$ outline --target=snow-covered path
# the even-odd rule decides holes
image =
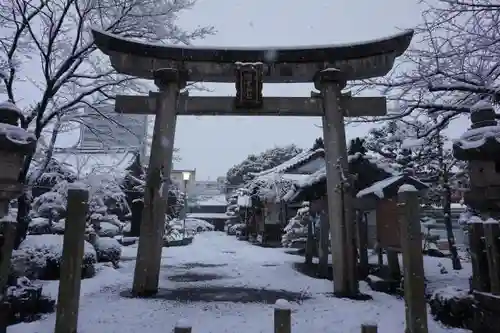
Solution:
[[[354,301],[334,298],[327,295],[333,290],[331,281],[310,278],[295,271],[291,265],[304,259],[287,253],[282,249],[273,249],[257,247],[221,233],[210,232],[197,235],[191,246],[164,249],[162,257],[162,268],[160,280],[163,295],[167,295],[169,290],[177,290],[185,288],[238,287],[273,290],[284,290],[299,294],[299,303],[292,303],[294,311],[292,315],[293,331],[299,333],[312,332],[359,333],[362,322],[377,322],[380,332],[399,333],[404,332],[404,302],[394,297],[369,290],[363,282],[362,291],[373,296],[373,301]],[[132,299],[121,296],[120,292],[131,288],[136,248],[124,248],[125,261],[119,271],[104,266],[95,278],[83,281],[78,333],[161,333],[170,332],[177,321],[183,318],[192,324],[194,333],[209,333],[240,332],[244,333],[273,332],[272,304],[217,301],[184,302],[168,300],[161,297],[153,299]],[[27,324],[21,324],[9,327],[8,333],[53,333],[55,317],[53,313],[43,320]],[[452,332],[466,332],[462,330],[443,328],[429,317],[429,327],[431,333]],[[57,284],[52,282],[46,285],[45,290],[56,295]],[[232,294],[235,299],[241,296]]]

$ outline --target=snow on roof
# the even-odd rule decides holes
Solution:
[[[294,157],[275,167],[261,172],[254,175],[256,178],[274,173],[284,173],[291,169],[299,164],[303,163],[316,156],[324,155],[324,149],[320,148],[315,150],[307,150],[302,152],[298,154]]]
[[[369,155],[363,155],[359,153],[357,153],[348,156],[348,161],[351,162],[358,158],[363,158],[374,165],[378,168],[392,175],[397,175],[397,173],[389,164],[379,161],[376,157]],[[326,179],[326,166],[323,166],[315,172],[298,182],[297,185],[300,188],[311,186],[323,181]]]
[[[4,135],[10,142],[21,145],[27,145],[36,141],[35,135],[31,132],[24,129],[20,127],[9,124],[4,123],[0,123],[0,135]]]
[[[232,216],[225,214],[227,213],[188,213],[187,216],[188,218],[207,219],[230,219],[231,217]]]
[[[456,145],[463,149],[473,149],[478,148],[484,145],[488,139],[493,139],[500,143],[500,126],[486,126],[482,127],[470,129],[463,133],[461,137],[453,142]]]
[[[259,188],[258,195],[262,198],[268,201],[276,200],[276,202],[284,199],[284,197],[291,189],[295,187],[297,183],[302,182],[311,175],[305,174],[289,174],[285,173],[281,174],[275,173],[270,174],[264,175],[257,178],[250,182],[248,186],[254,186]]]
[[[374,194],[380,198],[384,198],[384,194],[383,189],[391,185],[400,180],[403,176],[404,175],[399,175],[401,176],[395,176],[376,182],[370,186],[358,192],[357,197],[357,199],[370,194]]]
[[[7,110],[15,112],[20,116],[23,118],[24,118],[24,114],[22,110],[17,107],[12,101],[8,100],[0,103],[0,110]]]
[[[196,206],[227,206],[227,202],[225,194],[222,194],[218,195],[203,199],[195,203]]]
[[[385,196],[384,191],[385,189],[394,184],[403,180],[404,182],[400,188],[402,187],[404,191],[408,191],[413,189],[417,190],[417,187],[422,188],[427,188],[428,186],[424,183],[420,181],[413,177],[402,174],[390,177],[377,182],[366,188],[362,190],[357,193],[356,197],[359,198],[372,194],[382,199]]]
[[[493,109],[492,103],[490,101],[486,100],[480,100],[474,104],[470,109],[471,109],[471,112],[473,112],[485,110],[489,110]]]

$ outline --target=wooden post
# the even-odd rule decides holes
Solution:
[[[387,248],[386,253],[389,271],[391,280],[400,282],[401,280],[401,270],[399,262],[398,253],[395,249],[391,248]]]
[[[399,191],[399,208],[401,232],[401,244],[403,255],[404,281],[404,289],[406,316],[406,333],[428,333],[426,300],[425,297],[425,282],[423,260],[423,256],[421,248],[422,241],[419,217],[419,205],[418,192],[413,186],[407,185],[403,185]]]
[[[276,305],[274,311],[274,333],[291,333],[291,310],[289,304],[286,300],[280,299],[276,301]]]
[[[356,269],[354,226],[354,219],[351,193],[345,180],[349,178],[343,111],[340,104],[341,90],[346,83],[343,73],[336,69],[328,69],[318,73],[314,84],[322,93],[324,110],[323,121],[323,131],[326,162],[328,207],[330,226],[333,267],[334,294],[343,297],[353,297],[359,293]]]
[[[368,249],[368,232],[367,219],[366,214],[358,209],[357,214],[357,227],[359,255],[359,269],[360,277],[364,279],[368,276],[369,272]]]
[[[498,221],[492,219],[488,219],[483,226],[484,230],[486,250],[486,254],[487,258],[489,271],[490,289],[493,294],[498,295],[500,294],[500,249],[499,245],[500,227]]]
[[[155,71],[155,82],[160,90],[156,102],[156,116],[149,164],[148,168],[146,188],[144,195],[144,204],[134,278],[132,291],[134,295],[142,297],[156,294],[158,290],[158,284],[164,233],[165,215],[167,205],[169,180],[171,169],[176,120],[176,105],[180,90],[183,86],[179,71],[173,69],[163,69]]]
[[[10,312],[10,303],[4,302],[4,298],[9,275],[10,273],[10,265],[12,253],[14,246],[16,234],[16,224],[14,223],[7,222],[3,224],[3,243],[0,249],[0,333],[6,333],[7,329]]]
[[[483,220],[476,218],[469,221],[469,242],[471,258],[472,274],[472,286],[473,290],[483,292],[488,292],[490,288],[488,265],[487,257],[485,253],[485,243],[483,239],[484,235]]]
[[[329,273],[329,266],[328,257],[329,253],[328,249],[329,245],[329,225],[328,212],[328,208],[323,205],[323,209],[320,213],[320,227],[319,254],[318,252],[319,258],[319,276],[322,278],[327,278]],[[326,200],[323,201],[326,203]]]
[[[377,325],[371,324],[364,324],[362,325],[361,326],[361,333],[377,333],[378,330]]]
[[[70,188],[68,191],[66,227],[64,233],[64,238],[62,258],[60,269],[60,278],[57,307],[55,333],[75,333],[77,329],[81,279],[81,271],[84,252],[84,237],[88,208],[89,193],[86,189]]]
[[[4,294],[8,279],[10,271],[10,265],[12,253],[14,246],[15,239],[16,233],[16,224],[7,222],[3,224],[3,244],[1,248],[0,257],[0,300]]]
[[[308,265],[312,265],[313,258],[314,246],[313,227],[313,221],[311,216],[308,217],[307,226],[307,237],[306,241],[305,258],[305,264]]]

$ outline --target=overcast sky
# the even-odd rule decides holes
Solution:
[[[286,0],[199,0],[194,9],[183,16],[181,21],[184,27],[193,27],[200,25],[214,25],[218,34],[195,43],[199,45],[242,46],[282,46],[345,43],[372,39],[394,34],[403,29],[411,28],[420,21],[420,11],[416,0],[310,0],[306,1]],[[310,147],[316,137],[323,135],[321,129],[316,126],[320,124],[319,118],[263,117],[181,117],[178,121],[176,137],[176,145],[180,150],[182,161],[176,164],[175,168],[196,168],[198,179],[224,175],[228,168],[244,159],[249,153],[257,153],[274,146],[294,143],[301,147]],[[313,88],[311,84],[277,85],[266,84],[264,88],[264,96],[308,96]],[[234,94],[234,84],[209,85],[214,91],[209,94],[228,96]],[[347,136],[352,137],[362,135],[373,125],[363,125],[348,129]]]
[[[185,12],[179,23],[187,29],[199,26],[213,25],[217,30],[216,34],[200,41],[196,41],[194,45],[221,46],[296,46],[358,42],[388,36],[413,27],[420,22],[420,10],[417,0],[312,0],[305,1],[288,0],[198,0],[193,10]],[[231,166],[240,162],[250,153],[258,153],[277,145],[285,145],[293,143],[304,148],[310,148],[316,138],[322,135],[319,118],[265,117],[184,117],[178,119],[175,145],[180,151],[181,161],[173,165],[177,169],[196,169],[196,177],[200,180],[212,179],[224,175]],[[264,96],[309,96],[313,84],[277,85],[265,84],[264,89]],[[235,92],[234,84],[206,84],[211,91],[203,94],[225,96],[234,96]],[[365,134],[374,124],[365,124],[347,128],[348,139]],[[61,136],[61,141],[67,146],[77,141],[79,136],[77,130],[69,139],[67,135]],[[450,137],[457,137],[464,129],[463,121],[461,126],[455,126],[449,132]]]

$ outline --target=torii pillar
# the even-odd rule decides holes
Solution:
[[[149,165],[147,172],[147,178],[144,196],[144,203],[137,257],[132,292],[136,296],[148,296],[156,294],[158,289],[161,256],[165,226],[165,215],[167,207],[168,190],[172,165],[172,159],[177,113],[177,104],[180,91],[186,83],[178,69],[166,68],[154,70],[154,82],[160,90],[155,99],[155,107],[156,113]]]
[[[347,157],[343,116],[364,116],[385,111],[385,99],[342,96],[340,91],[348,80],[360,80],[387,75],[393,66],[395,59],[405,51],[414,35],[412,30],[382,39],[346,45],[331,45],[315,47],[273,48],[219,48],[213,47],[197,48],[174,45],[154,45],[123,38],[104,31],[92,30],[94,41],[100,50],[109,56],[112,66],[120,73],[144,79],[155,79],[161,93],[147,96],[117,96],[115,108],[130,113],[150,113],[153,108],[157,117],[150,164],[148,172],[148,184],[145,196],[145,212],[141,227],[141,235],[133,292],[138,295],[154,294],[157,290],[160,261],[160,248],[163,232],[165,199],[158,194],[161,181],[161,165],[166,179],[169,176],[176,115],[174,110],[177,105],[177,115],[238,115],[323,116],[327,162],[327,175],[334,275],[334,292],[339,296],[357,296],[357,281],[355,269],[353,221],[347,175]],[[236,98],[178,96],[182,81],[178,75],[186,72],[186,81],[197,82],[236,83]],[[264,83],[303,83],[315,81],[322,93],[322,101],[315,98],[262,97],[262,87]],[[277,54],[272,60],[266,59],[270,49]],[[178,72],[163,68],[178,68]],[[319,106],[323,102],[323,111]]]
[[[322,122],[326,162],[328,211],[330,223],[331,247],[333,265],[334,287],[334,295],[341,297],[347,296],[352,297],[359,293],[357,274],[356,248],[354,226],[354,214],[350,189],[344,120],[344,115],[346,103],[342,103],[342,96],[341,91],[346,85],[346,77],[339,69],[330,68],[318,72],[315,79],[315,88],[321,91],[323,102],[323,111]]]

